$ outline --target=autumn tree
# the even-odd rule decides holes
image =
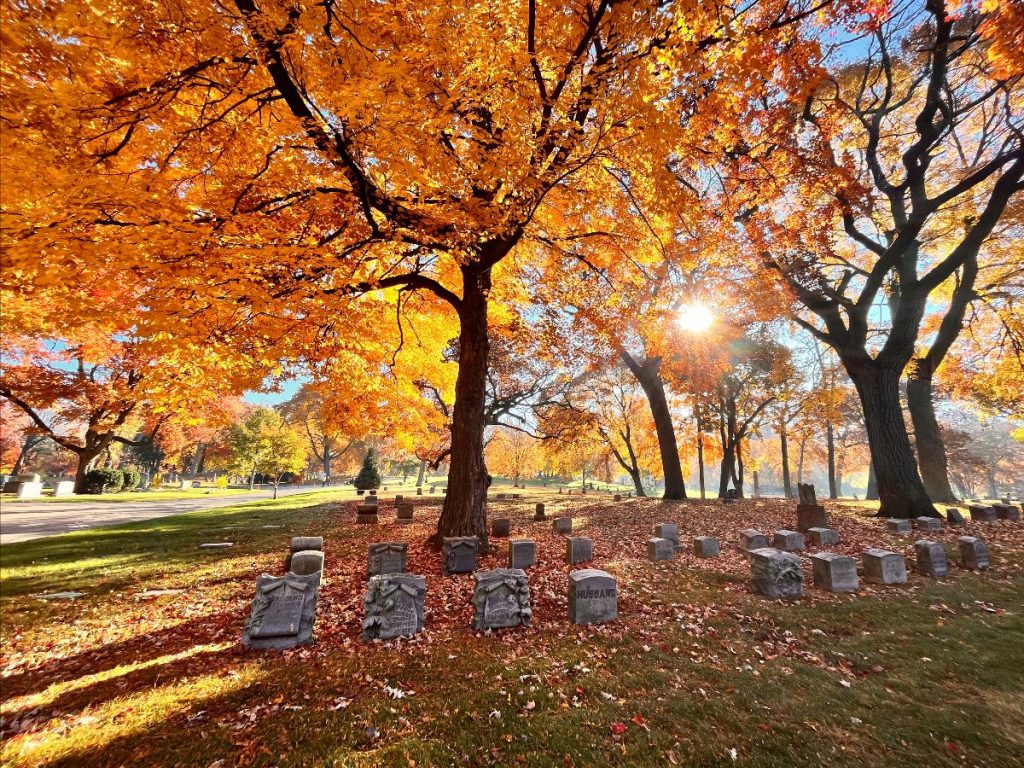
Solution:
[[[325,403],[324,398],[316,388],[308,384],[301,387],[293,397],[281,406],[282,415],[290,423],[300,428],[305,435],[311,452],[322,469],[324,486],[331,484],[332,464],[349,450],[354,445],[354,440],[346,437],[338,428],[328,427],[329,417],[324,411]]]
[[[296,427],[288,424],[276,410],[269,408],[257,408],[244,422],[232,426],[229,430],[229,442],[231,449],[231,467],[238,473],[248,477],[250,490],[254,488],[257,474],[267,475],[274,486],[274,497],[277,497],[278,488],[284,474],[299,472],[304,468],[307,452],[304,436]]]

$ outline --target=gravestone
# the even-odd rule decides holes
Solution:
[[[55,483],[54,490],[54,497],[65,497],[74,495],[75,482],[71,481],[59,481]]]
[[[405,523],[412,522],[414,518],[414,507],[412,503],[400,503],[396,510],[396,520],[401,523]]]
[[[407,556],[408,544],[403,542],[384,542],[370,544],[368,548],[368,576],[375,576],[402,573],[406,573],[407,563]]]
[[[303,576],[292,574],[282,577],[275,577],[265,574],[258,577],[256,584],[256,595],[252,602],[251,611],[243,632],[242,642],[245,647],[257,649],[285,649],[312,643],[318,596],[320,572]]]
[[[558,490],[559,495],[562,495],[563,491],[563,490],[560,486]]]
[[[442,550],[444,574],[449,575],[459,573],[468,573],[475,570],[479,545],[479,539],[474,536],[471,537],[444,537]]]
[[[809,529],[809,533],[812,544],[817,547],[824,547],[838,545],[840,541],[840,535],[838,531],[829,528],[815,527]]]
[[[772,599],[796,599],[803,596],[803,576],[800,566],[799,558],[795,555],[768,547],[753,550],[749,552],[753,585],[755,592]]]
[[[358,501],[356,506],[357,514],[356,522],[362,524],[374,524],[378,523],[378,505],[376,497],[367,497]]]
[[[191,489],[192,487],[192,480],[180,480],[180,490]]]
[[[574,565],[580,563],[587,562],[593,559],[593,543],[591,539],[586,537],[569,537],[566,541],[566,561],[568,565]]]
[[[900,535],[908,535],[912,533],[912,525],[909,519],[886,519],[886,528],[889,533]]]
[[[958,526],[966,524],[966,520],[957,508],[946,508],[946,516],[947,524],[951,526]]]
[[[1021,518],[1020,511],[1016,506],[1008,504],[1000,504],[992,505],[998,519],[1019,522]]]
[[[988,570],[990,563],[989,551],[985,542],[977,537],[962,536],[957,539],[962,567],[973,570]]]
[[[917,540],[914,545],[916,560],[916,565],[918,572],[936,578],[941,578],[948,575],[948,560],[944,549],[941,544],[928,540]]]
[[[323,536],[298,536],[292,538],[290,542],[290,552],[295,552],[307,550],[314,550],[323,551],[324,541]]]
[[[674,546],[678,546],[679,542],[678,525],[669,523],[660,523],[655,526],[654,533],[654,537],[670,540]]]
[[[529,625],[532,614],[528,578],[524,570],[511,568],[501,568],[489,571],[479,571],[474,574],[475,587],[473,599],[474,611],[473,628],[479,631],[483,631]]]
[[[39,498],[42,496],[43,482],[18,482],[16,494],[18,499],[30,499]]]
[[[491,535],[494,537],[500,537],[502,538],[510,536],[510,529],[511,521],[507,518],[497,518],[492,521],[492,528]]]
[[[916,527],[919,531],[930,532],[941,532],[943,527],[941,519],[926,516],[916,517],[915,522]]]
[[[233,546],[233,542],[214,542],[212,543],[203,543],[199,544],[199,548],[208,549],[217,549],[228,548]]]
[[[622,496],[618,494],[616,494],[612,497],[615,502],[621,502],[622,500]]]
[[[546,519],[545,508],[545,504],[538,502],[535,507],[534,521],[542,521]]]
[[[301,550],[292,554],[288,571],[294,575],[305,576],[322,573],[324,565],[324,553],[319,550],[311,550]]]
[[[417,487],[416,491],[416,495],[420,496],[423,495],[423,491],[422,487]]]
[[[768,547],[769,544],[767,535],[755,529],[750,528],[742,530],[739,535],[739,542],[740,548],[748,551]]]
[[[421,631],[424,625],[425,576],[406,574],[386,574],[370,577],[368,584],[368,592],[364,599],[364,618],[362,636],[364,640],[380,639],[384,640],[413,635]]]
[[[827,552],[811,554],[813,577],[815,586],[831,592],[852,592],[858,589],[858,578],[855,558]]]
[[[653,561],[672,560],[675,550],[675,546],[672,541],[666,538],[655,537],[648,539],[648,558]]]
[[[825,509],[817,503],[813,484],[805,484],[797,483],[798,492],[797,521],[796,527],[799,532],[807,533],[812,527],[825,528],[829,526]]]
[[[864,579],[869,582],[888,585],[895,584],[902,584],[907,582],[907,571],[905,558],[897,553],[877,548],[869,548],[864,551],[863,557]]]
[[[711,558],[720,556],[720,544],[716,538],[708,536],[695,537],[693,545],[694,554],[702,558]]]
[[[429,491],[429,492],[431,495],[435,493],[435,486],[431,485]]]
[[[519,539],[509,541],[509,550],[508,567],[515,569],[526,569],[531,567],[536,564],[536,545],[534,541],[526,539]]]
[[[969,511],[972,522],[995,522],[998,518],[997,512],[992,507],[984,505],[969,505]]]
[[[617,585],[614,577],[601,570],[591,568],[574,571],[569,574],[569,619],[575,624],[601,623],[616,620],[618,616],[617,605]]]
[[[561,517],[555,519],[553,522],[553,531],[558,534],[567,534],[572,532],[572,517]]]
[[[404,500],[404,495],[398,494],[395,497],[395,501],[396,505],[401,504]]]
[[[774,548],[786,552],[803,551],[806,545],[804,535],[797,531],[781,529],[774,532],[773,540]]]

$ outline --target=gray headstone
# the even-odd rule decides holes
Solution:
[[[773,543],[775,548],[786,552],[803,551],[806,545],[805,538],[801,532],[781,529],[774,532]]]
[[[820,528],[816,527],[809,529],[810,540],[814,546],[819,547],[833,546],[839,544],[840,540],[840,535],[838,531],[828,528]]]
[[[951,526],[957,526],[966,524],[966,520],[957,508],[946,508],[946,516],[947,524]]]
[[[322,571],[324,566],[324,553],[319,550],[302,550],[292,554],[289,566],[289,571],[295,575],[304,576],[314,574]]]
[[[869,548],[864,551],[863,557],[864,577],[866,581],[881,584],[902,584],[907,582],[907,571],[905,558],[901,555],[893,552],[877,548]]]
[[[998,518],[997,512],[992,507],[984,505],[968,505],[970,516],[972,522],[995,522]]]
[[[567,534],[572,532],[572,517],[560,517],[553,520],[553,531],[558,534]]]
[[[424,625],[425,577],[411,574],[387,574],[370,577],[368,584],[368,592],[364,599],[365,614],[362,636],[364,640],[387,639],[413,635],[421,631]]]
[[[569,610],[570,620],[575,624],[599,623],[616,620],[618,616],[617,605],[617,585],[614,577],[603,571],[596,569],[582,569],[569,573]]]
[[[84,595],[84,593],[76,591],[61,591],[63,592],[34,594],[35,598],[46,601],[57,600],[73,600]]]
[[[324,539],[320,536],[298,536],[292,538],[290,544],[290,548],[293,553],[308,550],[312,550],[323,551]]]
[[[476,569],[479,540],[476,536],[470,537],[447,537],[443,539],[442,553],[443,557],[443,568],[446,575],[458,573],[469,573]]]
[[[813,484],[797,483],[798,496],[798,500],[801,505],[813,506],[817,505],[815,490]]]
[[[569,537],[566,541],[566,561],[568,565],[574,565],[580,563],[587,562],[593,559],[593,543],[591,539],[586,537]]]
[[[767,535],[753,528],[741,531],[739,535],[739,542],[740,548],[748,551],[768,547],[769,543]]]
[[[824,552],[811,555],[814,582],[815,586],[832,592],[852,592],[857,590],[859,584],[855,558],[844,556],[834,553]]]
[[[962,567],[973,570],[988,570],[990,563],[990,557],[988,548],[984,541],[976,537],[964,536],[958,537],[958,545]]]
[[[242,642],[247,648],[266,649],[284,649],[312,643],[318,596],[320,572],[304,576],[289,574],[281,578],[263,574],[256,579],[256,595],[252,602],[251,612],[244,628]]]
[[[534,541],[526,539],[518,539],[509,541],[509,554],[508,567],[515,569],[524,569],[529,568],[536,564],[536,545]]]
[[[535,507],[534,521],[542,521],[546,519],[545,508],[545,504],[538,502]]]
[[[497,518],[492,521],[492,528],[491,535],[494,537],[508,537],[510,533],[511,520],[507,518]]]
[[[416,492],[417,495],[423,495],[423,491],[422,487],[417,487]]]
[[[796,599],[803,596],[803,579],[799,558],[795,555],[772,548],[760,548],[749,552],[754,590],[759,594],[774,599]]]
[[[382,542],[370,544],[368,548],[368,576],[374,576],[399,573],[405,573],[407,568],[407,543],[401,542]]]
[[[523,569],[502,568],[489,571],[477,571],[474,575],[475,587],[473,599],[474,611],[473,628],[480,631],[493,630],[528,625],[532,616],[528,578]]]
[[[54,497],[65,497],[74,495],[75,482],[71,481],[59,481],[55,484],[54,491]]]
[[[910,520],[906,519],[897,519],[894,518],[886,520],[886,528],[889,533],[900,535],[908,535],[912,533],[912,525]]]
[[[678,525],[670,523],[660,523],[655,526],[654,537],[670,540],[674,546],[678,546],[679,542]]]
[[[214,542],[212,543],[203,543],[199,545],[199,548],[208,549],[217,549],[228,548],[233,546],[233,542]]]
[[[1020,510],[1015,506],[1007,503],[992,505],[998,519],[1019,522],[1021,518]]]
[[[17,498],[24,499],[40,498],[42,496],[43,482],[19,482],[17,486]]]
[[[716,538],[708,536],[695,537],[693,544],[694,554],[702,558],[713,558],[720,556],[720,544]]]
[[[936,578],[948,576],[948,560],[944,549],[941,544],[927,540],[917,540],[914,545],[917,570],[921,573]]]
[[[916,527],[919,531],[930,532],[938,532],[942,530],[943,526],[941,519],[932,517],[921,516],[921,517],[916,518],[914,522]]]
[[[675,546],[672,541],[666,538],[656,537],[648,539],[648,559],[653,561],[668,560],[672,560],[675,552]]]
[[[412,521],[414,518],[414,507],[412,503],[403,502],[403,503],[398,504],[396,511],[396,520],[406,522]]]

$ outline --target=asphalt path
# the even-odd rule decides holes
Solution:
[[[273,498],[273,489],[226,496],[160,501],[116,502],[20,502],[0,503],[0,546],[76,531],[142,521],[200,510],[223,507],[251,501],[264,500]],[[281,487],[278,497],[324,490],[318,486]],[[350,489],[338,489],[341,496],[355,495]]]

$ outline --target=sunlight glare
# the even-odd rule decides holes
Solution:
[[[690,304],[684,306],[679,310],[678,319],[678,323],[683,330],[693,333],[701,333],[707,330],[712,324],[714,320],[714,315],[708,307],[702,304]]]

